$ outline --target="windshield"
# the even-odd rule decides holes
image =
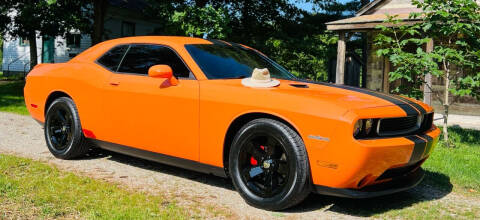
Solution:
[[[193,44],[184,46],[202,70],[208,79],[218,79],[241,78],[250,77],[254,68],[268,68],[272,78],[289,79],[296,79],[293,75],[281,66],[270,59],[253,50],[239,46],[235,46],[214,44]]]

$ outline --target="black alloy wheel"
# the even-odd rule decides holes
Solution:
[[[277,194],[285,188],[289,177],[289,169],[286,152],[281,143],[272,136],[267,133],[258,133],[253,135],[247,140],[246,144],[242,146],[238,159],[243,180],[249,189],[258,196],[263,197],[270,197]]]
[[[60,152],[64,151],[70,144],[72,140],[73,135],[72,130],[73,121],[72,114],[67,106],[58,104],[51,109],[54,113],[48,119],[47,125],[46,129],[48,129],[48,134],[53,150]]]
[[[63,159],[70,159],[84,155],[90,148],[88,140],[84,137],[81,126],[77,108],[73,100],[67,97],[60,97],[52,102],[48,108],[45,118],[45,126],[44,130],[47,146],[49,150],[55,157]]]
[[[310,169],[308,159],[303,141],[299,135],[290,127],[281,122],[271,119],[262,118],[253,120],[242,127],[237,133],[232,143],[229,156],[229,172],[235,187],[248,204],[260,208],[270,210],[282,210],[293,206],[301,202],[311,191]]]

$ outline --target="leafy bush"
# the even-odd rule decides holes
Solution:
[[[376,45],[382,48],[377,51],[378,56],[387,56],[395,68],[390,74],[390,81],[401,79],[408,81],[411,85],[407,91],[407,95],[419,97],[421,93],[421,86],[431,87],[426,82],[426,76],[430,74],[443,80],[444,84],[443,91],[432,90],[436,99],[441,103],[444,109],[444,127],[447,127],[449,108],[455,101],[452,97],[471,96],[480,98],[480,7],[474,0],[413,0],[413,4],[422,9],[422,13],[412,13],[409,18],[422,21],[419,23],[402,25],[402,21],[391,15],[386,21],[394,25],[378,26],[381,31],[375,39]],[[435,45],[432,52],[425,52],[423,48],[432,38]],[[449,145],[448,137],[448,130],[444,128],[444,142]],[[412,51],[412,47],[417,49]]]

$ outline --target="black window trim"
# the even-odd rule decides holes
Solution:
[[[105,66],[101,63],[98,61],[102,58],[109,52],[118,47],[124,46],[128,46],[126,51],[124,53],[121,60],[119,61],[122,61],[125,55],[129,48],[129,44],[117,44],[107,50],[96,58],[94,62],[96,64],[108,71],[112,73],[116,73],[116,71],[113,71],[109,69],[109,68]],[[116,69],[117,71],[120,63],[116,66]]]
[[[120,73],[122,72],[118,72],[122,63],[123,63],[125,57],[129,51],[131,47],[131,44],[128,44],[128,46],[121,59],[120,58],[120,62],[119,62],[115,71],[115,73]],[[140,75],[145,75],[146,74],[142,74]],[[127,45],[126,43],[125,45]],[[137,74],[139,75],[141,74]],[[148,73],[147,74],[148,76]]]
[[[156,43],[125,43],[121,44],[117,44],[109,49],[97,58],[94,62],[95,63],[110,72],[114,74],[120,74],[135,75],[140,76],[149,77],[148,74],[131,73],[125,72],[118,72],[119,69],[127,53],[132,45],[155,45],[165,47],[173,51],[182,62],[189,71],[190,72],[189,76],[193,76],[193,78],[189,77],[176,77],[177,79],[182,80],[197,80],[197,78],[193,72],[192,73],[191,69],[186,63],[182,57],[178,54],[176,50],[171,47],[167,45]],[[113,71],[106,67],[97,61],[100,59],[107,53],[117,47],[124,46],[128,46],[122,57],[122,58],[116,68],[116,71]]]

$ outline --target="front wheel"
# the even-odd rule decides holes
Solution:
[[[76,106],[72,99],[66,97],[62,97],[53,101],[51,105],[48,108],[45,118],[45,126],[44,130],[46,142],[49,150],[55,157],[63,159],[70,159],[81,156],[87,153],[89,149],[88,142],[83,135],[82,129]]]
[[[310,175],[308,159],[304,144],[301,138],[293,129],[278,121],[270,119],[257,119],[248,123],[239,130],[232,143],[229,158],[229,168],[234,186],[248,204],[260,208],[270,210],[282,210],[293,206],[303,201],[310,192]]]

